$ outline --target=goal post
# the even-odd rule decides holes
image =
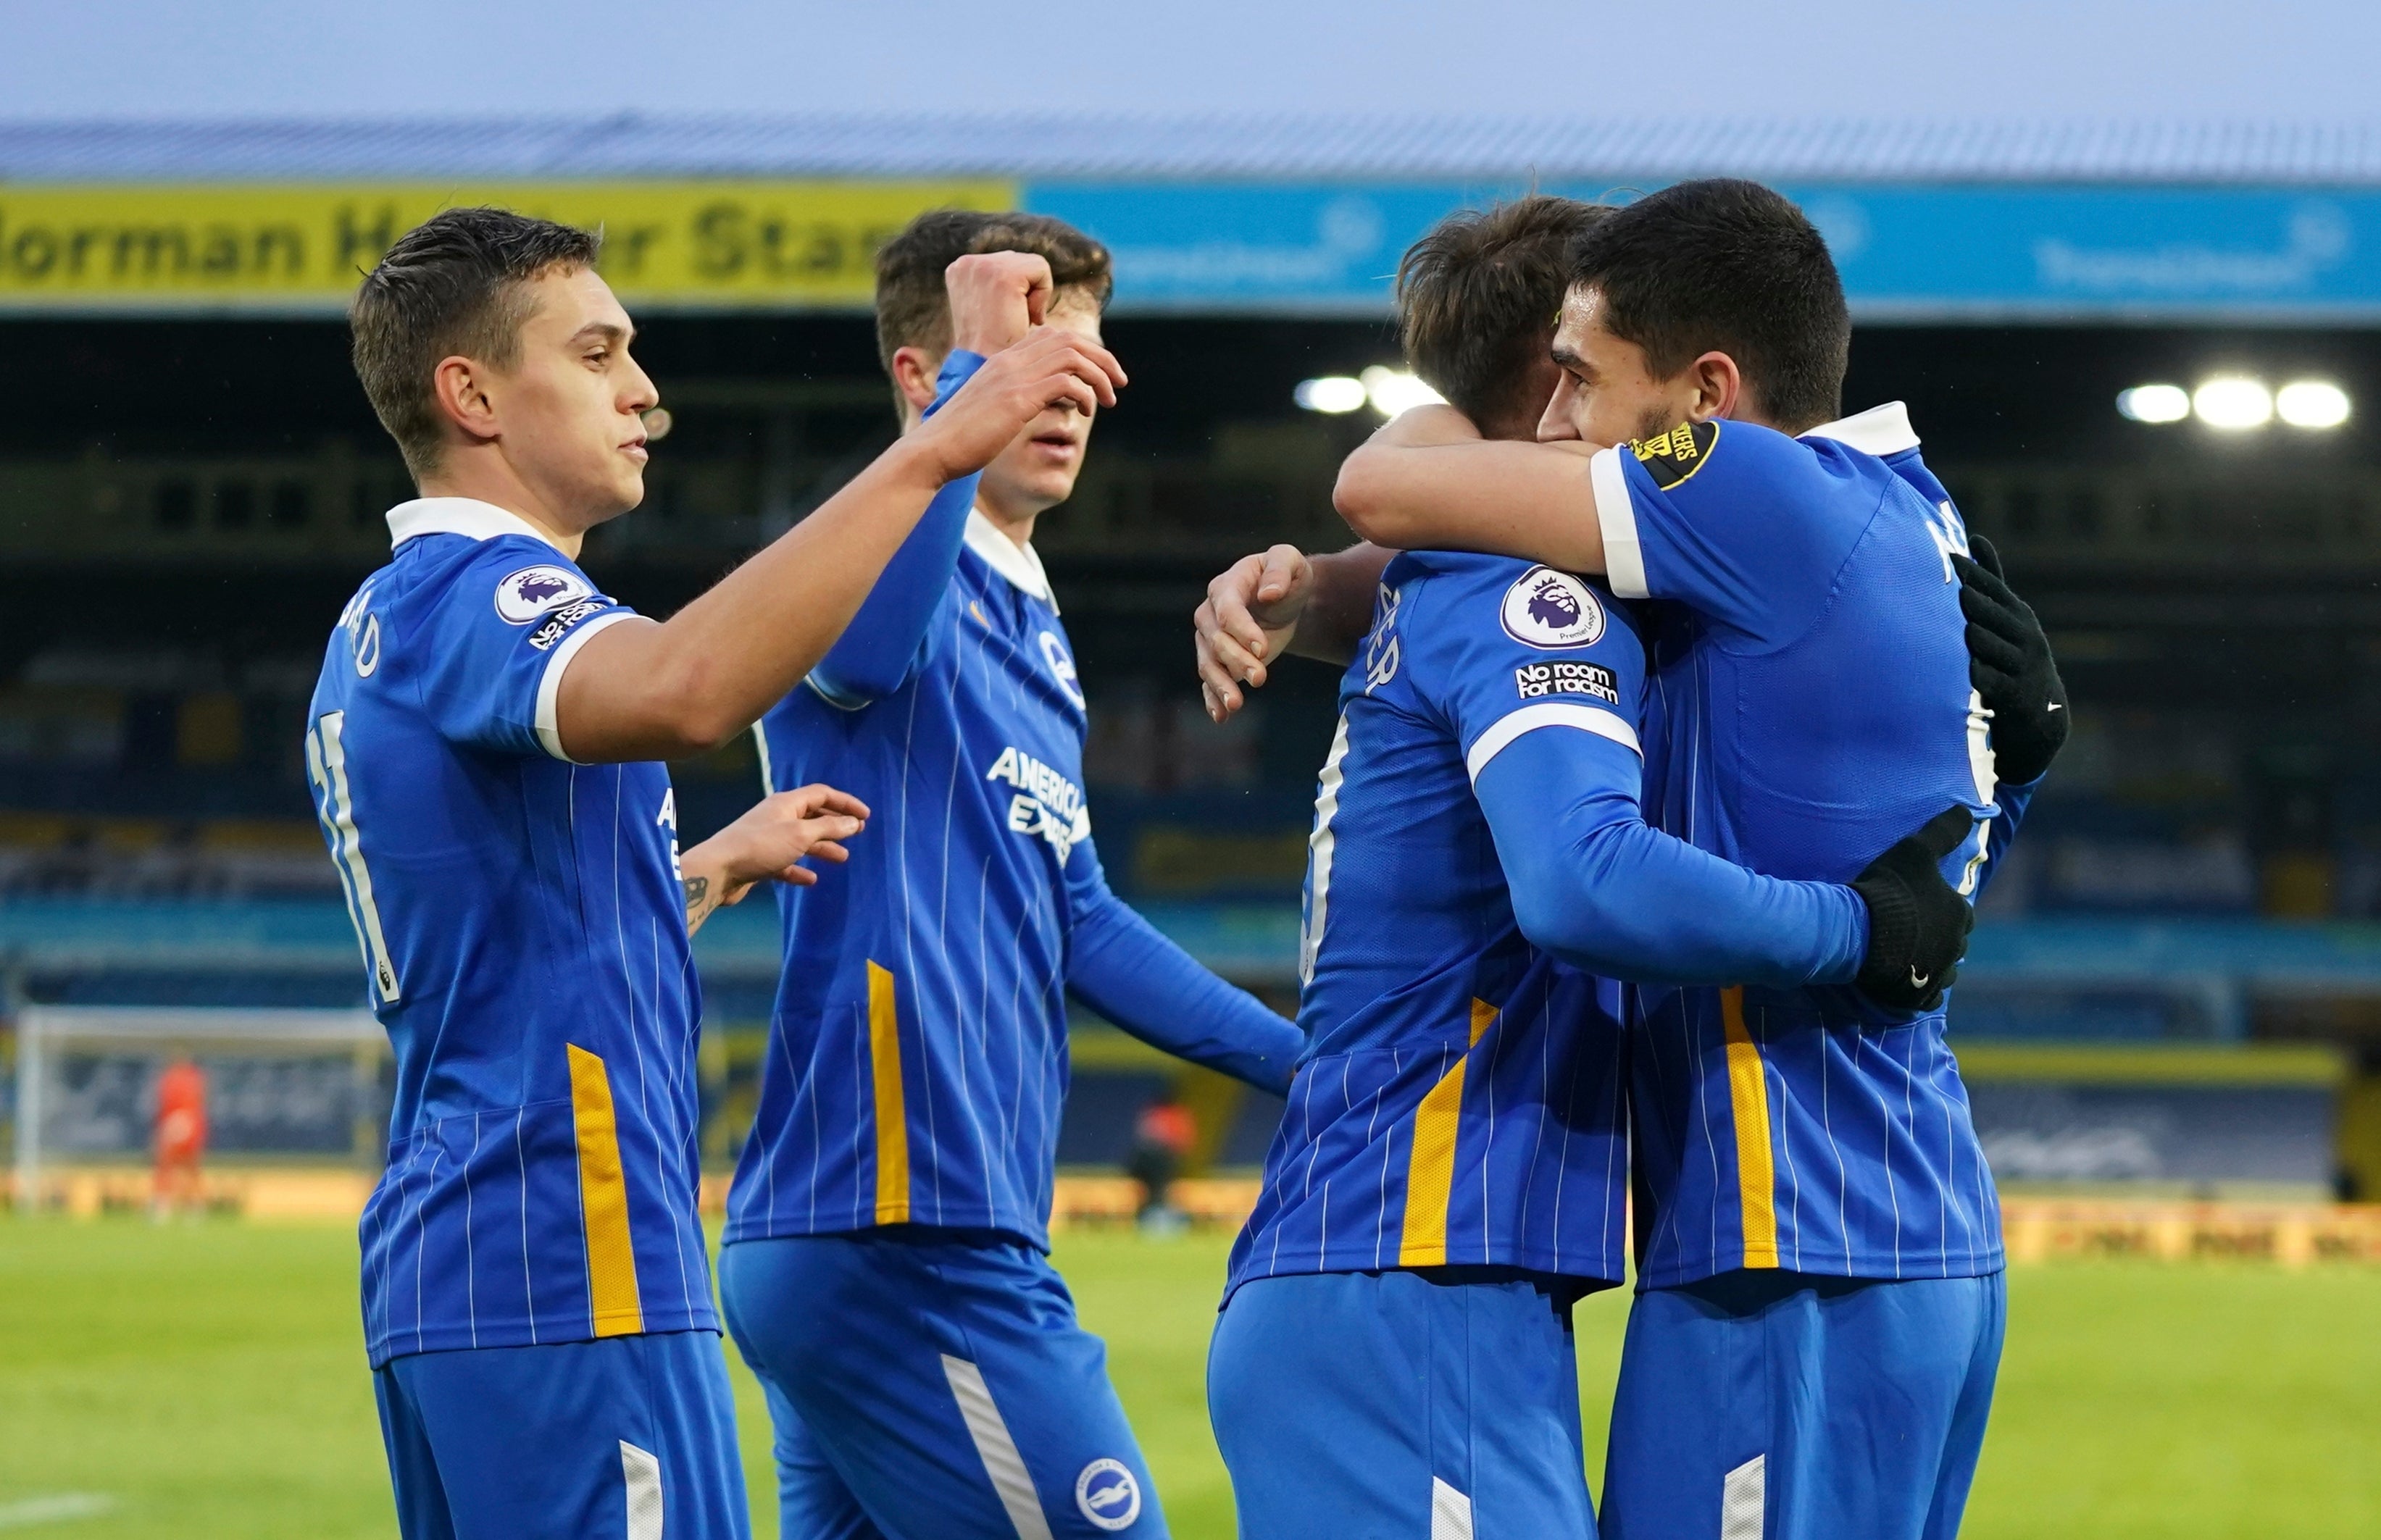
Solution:
[[[242,1084],[210,1088],[211,1122],[236,1136],[217,1154],[276,1156],[274,1129],[295,1130],[308,1154],[359,1162],[377,1151],[383,1134],[376,1119],[381,1066],[391,1053],[385,1031],[369,1010],[106,1007],[28,1004],[17,1011],[14,1198],[21,1212],[42,1207],[43,1167],[65,1153],[121,1160],[148,1147],[141,1101],[158,1060],[185,1053]],[[86,1073],[69,1085],[66,1072],[78,1063]],[[336,1124],[345,1118],[345,1146],[336,1142]],[[237,1106],[221,1107],[226,1090]]]

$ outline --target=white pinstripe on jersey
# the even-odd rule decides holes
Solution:
[[[397,1050],[397,1087],[386,1170],[360,1223],[368,1349],[378,1363],[396,1353],[580,1340],[612,1330],[715,1328],[695,1210],[691,1064],[696,1008],[674,867],[666,771],[653,764],[582,771],[552,753],[550,707],[568,652],[556,638],[583,636],[625,613],[598,595],[532,628],[507,598],[515,577],[587,596],[593,587],[525,525],[495,509],[429,500],[391,515],[400,542],[392,562],[360,589],[328,648],[309,717],[308,768],[365,955],[372,999]],[[600,1129],[578,1127],[576,1055],[610,1098]],[[642,1307],[596,1319],[592,1279]],[[582,773],[608,776],[612,796],[578,795]],[[601,1216],[588,1219],[591,1171],[603,1177]]]
[[[1061,782],[1079,806],[1084,712],[1056,665],[1066,658],[1062,631],[1030,562],[1010,562],[972,535],[916,669],[891,697],[839,710],[813,691],[796,693],[763,723],[771,772],[782,787],[821,779],[854,791],[877,809],[868,838],[829,880],[780,908],[787,954],[755,1128],[731,1189],[728,1240],[848,1230],[880,1222],[873,1194],[887,1134],[874,1093],[879,1064],[858,1028],[856,969],[875,964],[892,976],[910,1220],[1004,1231],[1038,1242],[1044,1231],[1066,1071],[1067,864],[1089,859],[1011,821],[1015,806]]]

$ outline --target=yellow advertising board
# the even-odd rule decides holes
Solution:
[[[0,184],[0,309],[335,311],[343,308],[360,277],[399,236],[443,208],[488,202],[604,232],[602,271],[627,302],[659,308],[811,309],[863,307],[871,297],[874,250],[916,213],[941,205],[992,210],[1016,207],[1017,186],[998,179],[925,182],[746,181],[433,185],[74,187]]]

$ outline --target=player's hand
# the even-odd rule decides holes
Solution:
[[[990,356],[984,366],[904,442],[929,457],[945,482],[981,471],[1042,413],[1054,406],[1091,414],[1116,402],[1116,392],[1128,382],[1123,370],[1109,350],[1068,329],[1044,326],[1032,329],[1023,339]]]
[[[2064,744],[2069,729],[2068,699],[2048,640],[2033,611],[2006,583],[1997,553],[1987,539],[1971,536],[1972,558],[1953,553],[1950,558],[1961,582],[1960,605],[1968,622],[1966,632],[1972,685],[1994,718],[1991,735],[1999,781],[2011,785],[2027,784],[2044,774]]]
[[[1944,990],[1952,984],[1974,919],[1972,907],[1941,876],[1940,862],[1973,834],[1974,818],[1966,807],[1954,806],[1882,854],[1850,885],[1868,906],[1870,921],[1869,949],[1855,984],[1871,1000],[1896,1011],[1933,1011],[1941,1005]]]
[[[841,864],[849,854],[840,843],[864,831],[871,809],[851,794],[820,783],[767,796],[713,838],[722,845],[722,869],[731,887],[723,903],[734,903],[757,882],[773,879],[808,886],[817,881],[816,873],[798,863],[810,856]]]
[[[1221,723],[1246,703],[1241,685],[1255,689],[1266,684],[1270,664],[1288,647],[1313,588],[1313,571],[1308,557],[1293,546],[1278,543],[1264,552],[1244,557],[1210,582],[1206,598],[1194,612],[1196,657],[1203,700],[1210,718]]]
[[[959,256],[946,271],[946,285],[953,324],[953,346],[989,358],[1022,339],[1032,328],[1043,323],[1054,285],[1049,262],[1042,256],[1023,252],[1003,251]]]
[[[775,879],[800,887],[816,883],[817,873],[799,863],[811,856],[840,864],[849,855],[841,842],[863,831],[871,810],[856,797],[820,783],[767,796],[722,831],[683,854],[680,863],[689,929],[692,934],[714,909],[738,903],[759,882]]]

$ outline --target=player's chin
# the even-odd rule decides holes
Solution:
[[[1050,506],[1064,502],[1072,495],[1079,475],[1081,463],[1079,455],[1067,464],[1040,467],[1022,479],[1025,488],[1038,500]]]

